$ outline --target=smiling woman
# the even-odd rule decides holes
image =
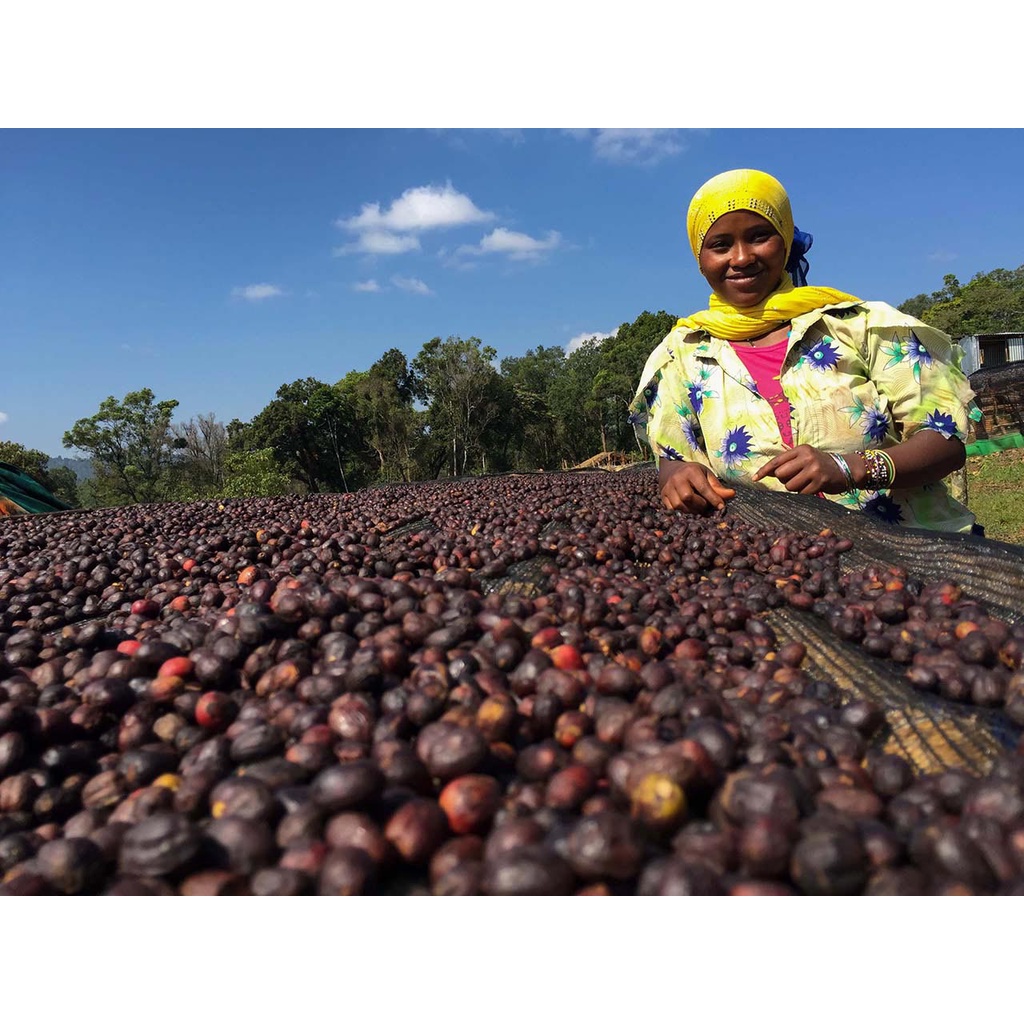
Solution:
[[[782,277],[787,257],[786,246],[781,234],[763,217],[750,211],[735,211],[717,219],[700,249],[699,260],[700,271],[718,295],[736,307],[756,306],[776,289]]]
[[[708,309],[682,319],[649,358],[632,409],[632,422],[660,459],[659,482],[665,507],[700,513],[722,508],[736,492],[727,484],[742,481],[775,489],[822,496],[890,522],[939,530],[980,532],[970,511],[950,497],[943,479],[964,465],[968,421],[979,417],[970,388],[959,368],[960,350],[946,335],[884,303],[864,301],[835,289],[806,285],[806,253],[813,239],[795,228],[788,195],[777,179],[758,170],[735,170],[715,176],[697,191],[686,215],[689,240],[700,271],[712,289]]]

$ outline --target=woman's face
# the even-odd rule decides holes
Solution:
[[[736,307],[743,308],[757,305],[776,289],[781,280],[786,262],[785,241],[768,220],[751,211],[742,210],[729,213],[716,220],[705,237],[699,256],[699,270],[719,298]]]

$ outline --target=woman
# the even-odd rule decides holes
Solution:
[[[942,479],[964,465],[968,419],[979,417],[968,382],[959,368],[959,350],[946,335],[882,302],[865,302],[847,293],[804,284],[811,238],[795,230],[788,196],[776,178],[756,170],[733,170],[710,179],[694,196],[687,214],[687,233],[701,273],[713,290],[708,309],[681,320],[649,358],[632,409],[632,421],[659,457],[659,485],[665,507],[700,513],[722,508],[735,491],[726,484],[735,480],[803,494],[819,494],[894,524],[970,533],[975,517],[949,495]]]

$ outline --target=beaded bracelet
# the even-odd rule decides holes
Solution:
[[[841,454],[833,452],[828,452],[830,456],[843,473],[847,487],[847,491],[851,491],[855,489],[855,485],[851,470],[846,460]]]
[[[873,490],[879,490],[890,488],[894,485],[896,474],[895,466],[890,455],[883,450],[871,449],[859,453],[864,461],[867,473],[866,488]]]

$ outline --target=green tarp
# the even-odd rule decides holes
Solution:
[[[981,456],[991,454],[1000,451],[1018,448],[1024,448],[1024,435],[1018,432],[998,437],[975,441],[965,447],[967,456]]]
[[[39,483],[12,465],[4,462],[0,462],[0,513],[4,512],[3,505],[13,506],[6,510],[12,512],[43,513],[67,510],[73,507],[60,500]]]

